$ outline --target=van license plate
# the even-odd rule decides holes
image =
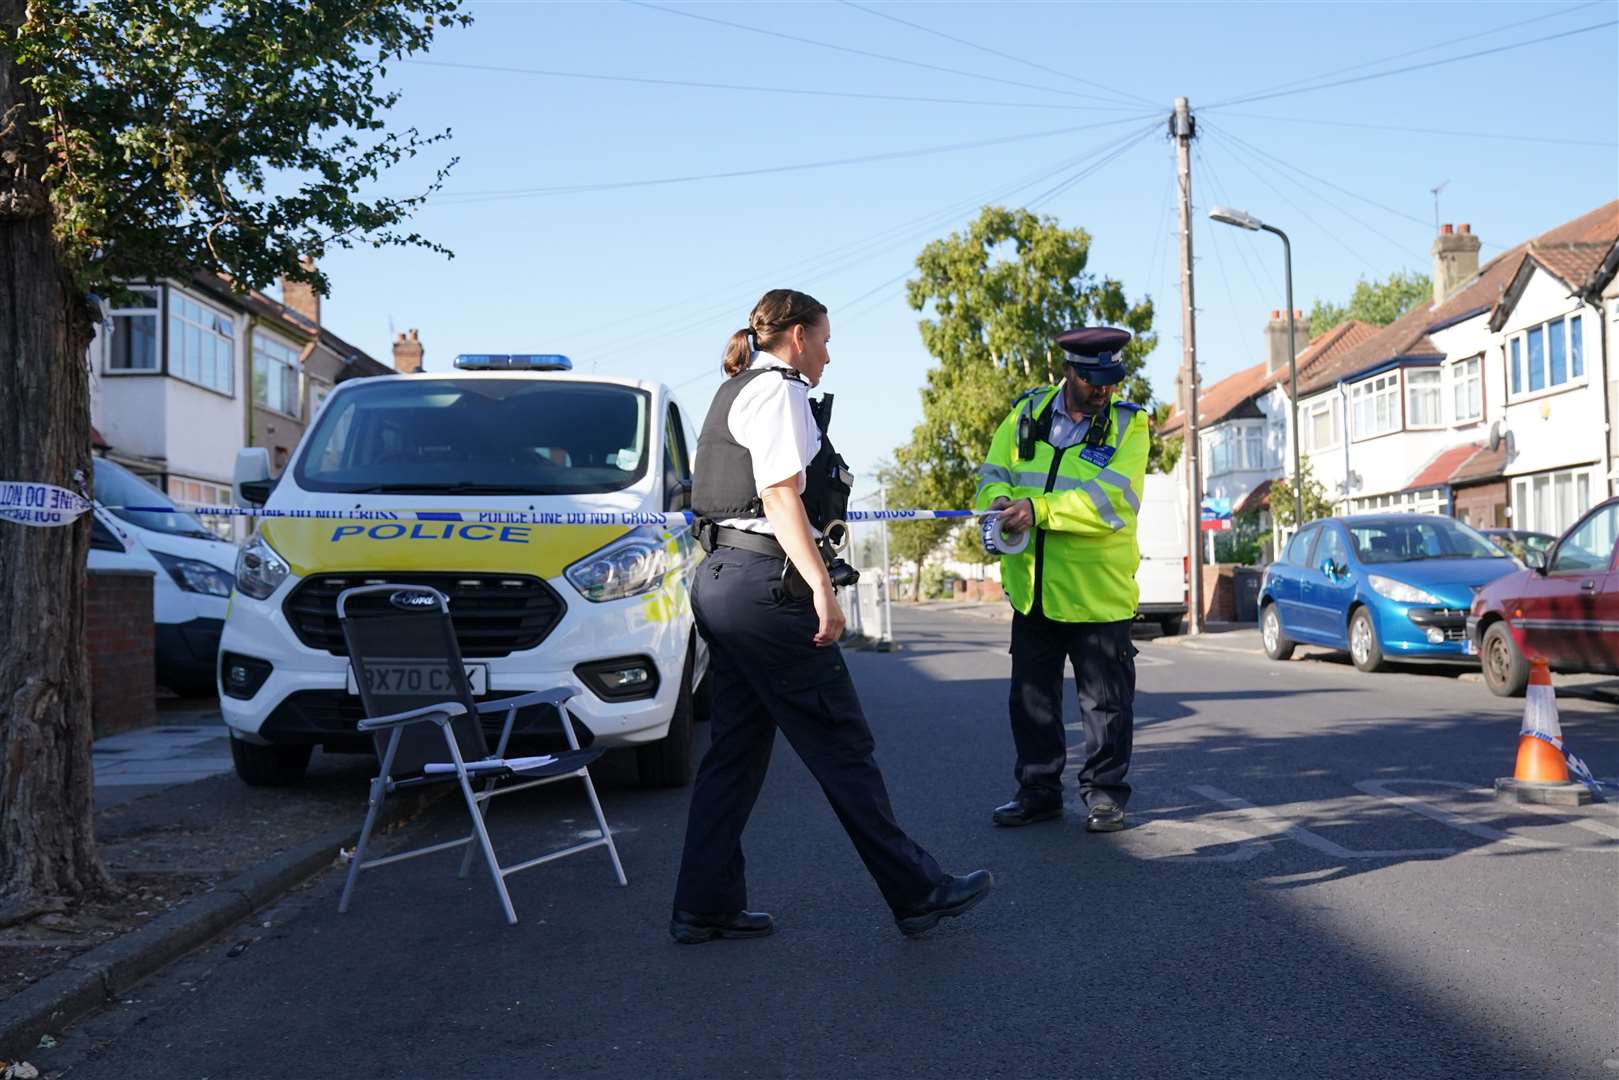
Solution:
[[[383,695],[409,694],[413,695],[430,694],[440,689],[432,685],[433,669],[438,665],[413,663],[373,664],[368,668]],[[464,668],[474,697],[485,695],[488,690],[488,667],[481,664],[469,664]],[[358,688],[352,665],[346,670],[346,692],[350,695],[358,695]]]

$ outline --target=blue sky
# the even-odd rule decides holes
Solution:
[[[1293,240],[1296,306],[1346,298],[1359,277],[1428,268],[1437,184],[1442,222],[1470,222],[1489,255],[1619,195],[1615,30],[1612,26],[1408,73],[1218,108],[1219,103],[1301,80],[1330,81],[1417,65],[1614,21],[1618,4],[1157,4],[867,4],[874,10],[962,40],[960,44],[841,3],[667,4],[685,16],[627,3],[543,3],[472,2],[473,28],[444,32],[426,64],[390,65],[403,96],[393,123],[454,132],[451,145],[387,176],[387,194],[414,192],[450,154],[461,158],[441,199],[420,211],[414,226],[457,254],[367,248],[328,256],[333,291],[322,312],[329,327],[376,356],[389,357],[389,329],[420,328],[430,370],[447,367],[457,351],[564,351],[581,370],[657,377],[674,385],[697,426],[719,381],[720,349],[764,289],[783,285],[810,291],[833,310],[832,363],[822,387],[839,397],[834,439],[861,476],[910,437],[929,360],[903,295],[903,276],[925,242],[962,228],[985,200],[1014,205],[1048,194],[1038,211],[1093,234],[1092,268],[1157,301],[1160,342],[1147,367],[1158,397],[1169,398],[1181,353],[1172,193],[1173,149],[1163,130],[1174,96],[1188,96],[1201,125],[1193,163],[1199,352],[1206,384],[1259,360],[1268,311],[1284,306],[1280,243],[1206,221],[1209,205],[1230,202],[1286,229]],[[947,152],[723,179],[542,194],[536,190],[765,169],[1084,128]],[[956,103],[785,94],[537,75],[488,67],[951,100]],[[1151,130],[1091,174],[1053,193],[1091,155]],[[978,78],[812,45],[803,38],[982,76]],[[773,37],[719,25],[692,15],[771,30]]]

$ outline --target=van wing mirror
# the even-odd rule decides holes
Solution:
[[[233,472],[233,492],[238,503],[263,507],[275,485],[271,472],[268,449],[260,447],[238,449]]]

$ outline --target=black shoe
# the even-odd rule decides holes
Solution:
[[[671,919],[670,933],[675,942],[681,944],[697,944],[721,938],[735,939],[754,938],[771,935],[774,929],[773,919],[769,914],[743,911],[727,917],[700,916],[677,910]]]
[[[986,896],[993,886],[993,875],[987,870],[979,870],[963,877],[945,876],[920,905],[895,911],[896,922],[901,933],[909,937],[921,934],[935,926],[941,918],[958,916],[966,912]]]
[[[995,809],[992,814],[992,821],[996,826],[1013,827],[1060,818],[1063,812],[1061,800],[1042,800],[1020,795],[1011,801]]]
[[[1087,832],[1113,832],[1122,830],[1125,826],[1125,816],[1123,808],[1110,803],[1099,803],[1089,809],[1086,825]]]

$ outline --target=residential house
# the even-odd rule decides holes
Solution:
[[[238,294],[218,276],[200,273],[188,278],[129,286],[130,296],[103,307],[103,320],[90,347],[92,423],[106,445],[103,452],[184,503],[229,504],[236,449],[246,445],[266,446],[278,470],[341,373],[376,375],[393,371],[322,327],[313,293],[285,282],[286,304],[257,292]],[[225,518],[208,521],[224,535],[238,537],[242,531]]]
[[[1264,332],[1266,360],[1215,383],[1198,396],[1200,463],[1205,498],[1229,500],[1234,514],[1268,510],[1271,482],[1291,473],[1288,383],[1290,379],[1288,325],[1283,312],[1272,311]],[[1295,341],[1299,349],[1294,365],[1302,384],[1306,375],[1375,333],[1378,328],[1358,321],[1345,322],[1306,344],[1302,312],[1295,312]],[[1177,399],[1180,407],[1160,425],[1160,433],[1168,437],[1185,432],[1185,391],[1177,377]]]
[[[1433,246],[1433,299],[1300,377],[1301,445],[1316,476],[1334,493],[1341,513],[1394,509],[1454,514],[1479,527],[1508,525],[1558,533],[1605,491],[1613,454],[1603,389],[1611,377],[1599,330],[1601,294],[1612,278],[1610,252],[1619,235],[1619,206],[1616,201],[1478,265],[1481,242],[1468,225],[1443,226]]]

